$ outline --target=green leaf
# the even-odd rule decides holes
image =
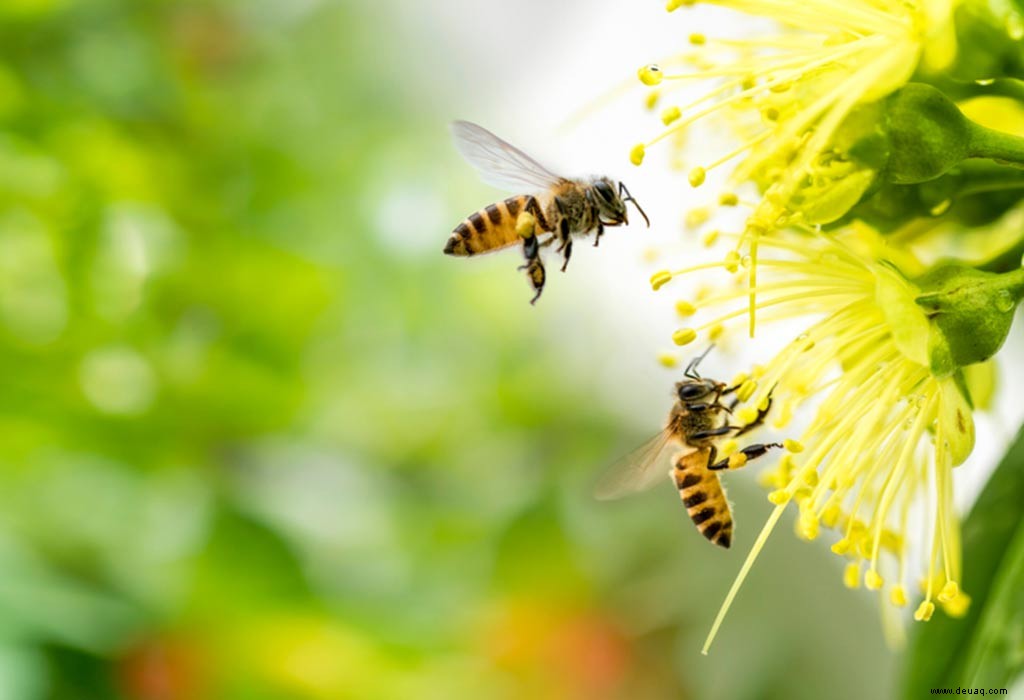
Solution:
[[[963,527],[964,573],[962,589],[973,598],[967,615],[959,620],[939,615],[929,623],[919,625],[909,650],[903,692],[905,698],[918,698],[929,689],[942,687],[1009,688],[1016,677],[1024,671],[1024,433],[1022,429],[980,496]]]

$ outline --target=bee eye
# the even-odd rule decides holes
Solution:
[[[600,196],[606,201],[611,202],[614,198],[614,192],[611,186],[606,181],[601,181],[596,184],[595,188]]]
[[[685,384],[679,388],[678,394],[680,399],[684,401],[694,400],[703,396],[707,393],[705,387],[699,384]]]

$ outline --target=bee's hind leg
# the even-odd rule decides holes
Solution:
[[[743,454],[743,460],[732,468],[738,468],[752,460],[760,457],[767,453],[770,448],[783,448],[784,446],[780,443],[767,443],[751,445],[740,450],[729,457],[715,463],[709,464],[708,469],[713,470],[720,470],[729,468],[734,456],[739,454]]]
[[[535,294],[531,300],[530,304],[535,304],[541,295],[545,283],[546,275],[544,267],[539,255],[539,251],[540,245],[536,236],[533,235],[523,238],[523,252],[527,262],[518,269],[527,271],[531,285],[535,291]]]

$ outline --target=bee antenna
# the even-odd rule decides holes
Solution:
[[[699,379],[700,375],[696,372],[699,365],[714,348],[716,344],[712,343],[702,354],[692,360],[687,367],[684,374],[688,377]]]
[[[620,197],[624,192],[625,196],[622,202],[632,202],[645,220],[645,222],[648,228],[650,227],[650,221],[648,217],[637,201],[632,196],[626,187],[623,182],[619,181]]]

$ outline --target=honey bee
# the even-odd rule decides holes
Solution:
[[[673,447],[675,451],[669,473],[693,522],[704,537],[720,547],[729,548],[732,540],[733,522],[730,507],[717,472],[730,466],[729,458],[718,460],[717,440],[727,435],[741,436],[762,424],[770,408],[770,400],[751,423],[741,426],[731,425],[728,418],[736,404],[727,407],[721,400],[738,389],[739,385],[729,387],[724,383],[701,377],[696,370],[710,349],[692,361],[685,370],[685,380],[675,384],[676,402],[671,410],[666,427],[642,446],[616,463],[598,485],[596,494],[599,499],[611,499],[650,487],[664,474],[657,466]],[[784,447],[778,443],[751,445],[740,450],[747,461],[763,456],[769,449]]]
[[[539,249],[558,241],[557,251],[563,255],[562,272],[566,270],[572,251],[574,237],[585,237],[594,231],[596,248],[606,227],[628,224],[626,202],[633,202],[649,227],[649,219],[622,183],[603,176],[580,179],[571,179],[558,176],[521,151],[480,126],[469,122],[458,121],[451,125],[456,146],[465,159],[478,170],[486,183],[511,191],[527,192],[487,206],[464,219],[453,231],[444,248],[445,255],[470,256],[499,250],[521,242],[526,263],[518,269],[525,269],[535,293],[530,304],[535,303],[542,293],[546,277]]]

